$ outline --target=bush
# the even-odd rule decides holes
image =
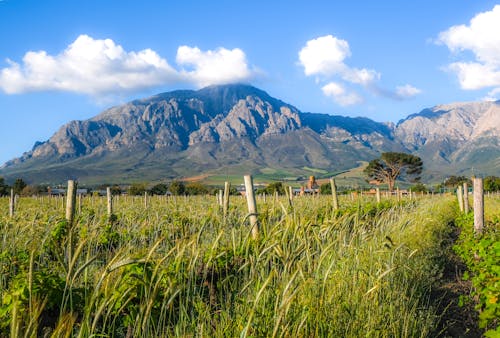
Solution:
[[[129,187],[128,192],[129,195],[135,195],[135,196],[139,195],[143,195],[146,191],[147,190],[146,185],[145,183],[134,183]]]
[[[185,186],[185,193],[189,195],[205,195],[209,193],[209,188],[201,183],[197,182],[193,182],[188,184]]]
[[[186,188],[183,182],[179,181],[174,181],[170,184],[169,189],[169,191],[174,195],[184,195],[186,191]]]

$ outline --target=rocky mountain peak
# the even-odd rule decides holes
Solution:
[[[428,173],[451,167],[458,173],[482,159],[486,172],[497,173],[499,167],[494,160],[500,158],[500,102],[460,103],[440,105],[409,116],[397,124],[381,123],[362,117],[357,118],[300,112],[297,108],[271,96],[264,91],[248,85],[239,84],[207,87],[197,91],[185,90],[164,93],[111,108],[86,121],[73,121],[63,126],[46,142],[37,142],[31,151],[14,160],[7,162],[0,171],[2,177],[29,175],[39,181],[53,182],[67,179],[68,171],[75,177],[88,177],[98,180],[113,178],[125,181],[132,179],[131,175],[143,179],[160,179],[168,173],[169,177],[183,176],[245,163],[256,168],[295,168],[312,167],[329,171],[344,170],[356,166],[359,161],[368,161],[385,151],[412,152],[422,157]]]

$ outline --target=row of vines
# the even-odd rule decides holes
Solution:
[[[8,218],[8,199],[0,199],[0,337],[170,337],[174,336],[259,337],[317,336],[334,337],[424,337],[440,335],[442,314],[431,295],[441,275],[452,227],[458,216],[457,206],[452,197],[425,197],[415,200],[384,200],[377,204],[371,198],[359,199],[341,198],[339,211],[332,208],[330,196],[294,198],[293,207],[283,197],[258,200],[260,235],[255,241],[251,236],[245,200],[237,197],[231,199],[228,216],[224,217],[216,201],[209,197],[151,197],[146,208],[141,197],[116,199],[112,218],[107,215],[105,198],[92,197],[83,199],[72,225],[65,221],[61,200],[56,198],[20,198],[13,218]],[[483,315],[487,329],[498,323]],[[486,302],[493,302],[494,294],[486,294]],[[493,249],[498,250],[498,237],[494,237]],[[478,276],[472,269],[471,278]]]

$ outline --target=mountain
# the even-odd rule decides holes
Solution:
[[[500,101],[496,102],[480,102],[458,103],[438,106],[424,110],[417,114],[411,115],[398,123],[395,129],[395,136],[405,148],[421,157],[424,161],[428,174],[434,172],[434,176],[444,172],[450,172],[468,176],[475,173],[496,175],[500,175]]]
[[[499,115],[499,103],[473,103],[438,106],[410,116],[396,125],[376,122],[366,118],[354,118],[301,112],[293,106],[272,97],[262,90],[246,85],[225,85],[207,87],[197,91],[182,90],[165,93],[111,108],[86,121],[73,121],[63,126],[46,142],[37,142],[32,150],[5,164],[0,170],[0,175],[8,179],[23,177],[32,182],[61,182],[71,177],[84,182],[126,182],[191,176],[209,171],[217,173],[242,172],[254,172],[285,169],[289,172],[300,172],[304,167],[331,173],[355,167],[359,161],[369,161],[385,151],[409,151],[419,154],[429,166],[428,172],[435,175],[445,168],[449,173],[451,167],[466,171],[469,165],[479,158],[498,155]],[[480,170],[496,169],[494,160],[488,161]]]

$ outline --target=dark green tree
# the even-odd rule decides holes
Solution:
[[[166,194],[168,190],[168,186],[166,184],[162,183],[158,183],[152,187],[150,191],[152,195],[164,195]]]
[[[120,195],[122,192],[122,190],[120,186],[116,184],[115,184],[110,187],[111,193],[113,195]]]
[[[186,188],[184,183],[180,181],[175,180],[174,182],[173,180],[169,186],[169,191],[174,195],[184,195],[186,191]]]
[[[455,188],[455,187],[463,184],[464,183],[468,183],[470,186],[472,183],[472,181],[464,176],[455,176],[453,175],[449,177],[444,180],[443,185],[445,187],[451,188]]]
[[[418,183],[410,187],[410,191],[415,192],[424,192],[424,193],[428,192],[428,190],[425,185],[421,183]]]
[[[320,194],[324,195],[328,194],[329,195],[332,193],[331,188],[331,184],[329,183],[325,183],[320,185]]]
[[[9,194],[9,187],[5,182],[4,178],[2,177],[0,177],[0,196],[5,196]]]
[[[189,195],[205,195],[209,193],[209,188],[201,183],[197,182],[192,182],[185,185],[185,193]]]
[[[484,187],[484,191],[489,192],[493,192],[500,191],[500,177],[492,176],[487,176],[489,177],[485,177],[483,181]]]
[[[412,182],[418,182],[423,169],[423,163],[420,157],[405,153],[391,152],[385,152],[387,153],[382,153],[380,158],[372,160],[364,171],[369,178],[379,183],[386,183],[391,192],[394,188],[394,183],[399,178],[404,178]]]
[[[21,178],[17,178],[19,179],[16,179],[13,186],[14,192],[16,194],[20,195],[23,190],[27,185]]]
[[[129,187],[128,192],[128,194],[131,195],[136,195],[134,196],[142,195],[146,192],[147,188],[146,184],[144,183],[134,183]]]
[[[267,194],[272,195],[276,192],[278,192],[279,195],[281,195],[285,194],[285,187],[284,187],[282,182],[273,182],[269,184],[264,188],[260,188],[262,189],[257,190],[257,194],[261,194],[263,193]]]

